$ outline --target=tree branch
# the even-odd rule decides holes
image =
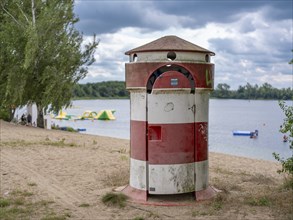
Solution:
[[[32,14],[33,26],[34,26],[36,22],[35,15],[35,7],[34,0],[32,0]]]
[[[3,10],[15,21],[18,25],[22,27],[21,23],[19,23],[13,15],[9,13],[9,11],[5,9],[3,5],[1,4]]]
[[[17,5],[18,7],[21,12],[25,18],[28,23],[29,23],[29,19],[28,18],[23,11],[19,5],[18,3]]]

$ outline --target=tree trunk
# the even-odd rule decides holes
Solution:
[[[44,121],[43,108],[41,106],[37,105],[37,113],[38,111],[37,120],[37,127],[44,128]]]
[[[10,108],[9,113],[9,121],[12,121],[13,120],[16,109],[14,108]]]

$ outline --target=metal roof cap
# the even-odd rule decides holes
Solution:
[[[171,36],[165,36],[146,44],[141,46],[125,52],[125,55],[128,55],[139,52],[146,52],[165,51],[176,51],[193,52],[206,53],[214,57],[215,53],[183,39],[173,35],[169,35]]]

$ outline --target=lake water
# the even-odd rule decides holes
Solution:
[[[216,152],[267,160],[274,160],[272,152],[280,153],[281,156],[290,157],[291,153],[289,149],[289,144],[282,141],[283,134],[279,132],[280,126],[283,122],[284,115],[279,106],[277,101],[266,101],[227,100],[210,99],[209,118],[209,151]],[[70,126],[74,128],[86,128],[85,133],[89,134],[129,139],[130,135],[130,100],[78,100],[73,102],[73,107],[65,110],[67,114],[80,115],[86,110],[97,111],[104,109],[116,109],[115,115],[116,120],[111,121],[93,120],[95,121],[87,120],[68,121],[64,120],[53,120],[53,123],[63,126]],[[233,136],[232,130],[246,130],[253,131],[257,129],[259,132],[259,136],[253,140],[248,136]],[[292,101],[286,104],[292,104]]]

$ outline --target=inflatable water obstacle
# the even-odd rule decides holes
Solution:
[[[98,112],[87,110],[80,116],[69,115],[65,112],[64,111],[60,111],[60,113],[56,116],[51,117],[54,119],[65,120],[114,120],[116,119],[113,114],[115,113],[115,110],[102,110]]]
[[[67,120],[71,119],[71,116],[69,115],[67,115],[67,113],[63,111],[60,111],[60,112],[57,116],[53,117],[54,119]]]
[[[102,110],[98,112],[98,113],[94,111],[85,111],[82,116],[78,117],[78,119],[82,120],[86,119],[95,120],[115,120],[115,118],[113,114],[116,111],[114,110]]]

